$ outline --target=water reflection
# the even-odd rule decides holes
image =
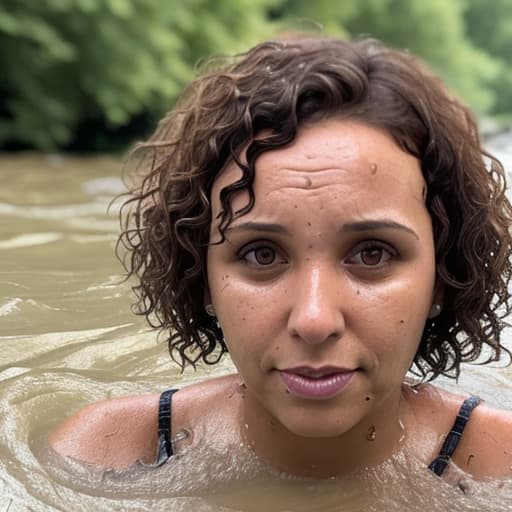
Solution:
[[[274,475],[234,436],[229,451],[214,444],[196,447],[160,469],[119,473],[95,471],[81,466],[71,468],[57,460],[46,444],[46,434],[69,414],[88,402],[113,396],[159,392],[173,385],[180,385],[232,371],[229,362],[183,374],[170,362],[164,341],[156,339],[142,320],[131,315],[129,283],[124,283],[113,252],[118,227],[116,206],[105,214],[113,193],[119,192],[119,162],[109,159],[42,158],[22,156],[1,159],[0,216],[0,348],[0,497],[0,512],[7,510],[170,510],[174,511],[275,510],[349,510],[444,510],[448,503],[451,510],[510,510],[511,489],[499,489],[502,500],[496,499],[496,484],[473,487],[473,496],[465,496],[447,484],[437,481],[423,466],[403,454],[364,475],[332,482],[296,481]],[[462,388],[477,393],[498,405],[512,407],[511,370],[472,367],[461,378]],[[207,438],[215,440],[220,426],[216,422]],[[408,485],[408,479],[415,479],[415,485]],[[457,385],[447,381],[448,388]]]

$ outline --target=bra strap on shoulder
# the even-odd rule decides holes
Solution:
[[[474,409],[482,400],[476,396],[471,396],[463,402],[452,428],[444,442],[438,457],[429,465],[429,469],[433,471],[437,476],[441,476],[446,468],[450,459],[455,451],[471,414]]]
[[[172,397],[175,392],[179,390],[175,389],[170,389],[165,391],[160,395],[158,415],[158,447],[157,460],[155,465],[159,466],[166,462],[173,454],[171,439],[171,415]]]

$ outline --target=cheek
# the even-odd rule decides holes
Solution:
[[[361,333],[366,332],[361,337],[371,344],[374,352],[378,354],[389,355],[390,360],[398,354],[402,354],[406,358],[416,353],[424,328],[427,314],[430,308],[432,290],[427,286],[414,287],[414,283],[405,281],[401,283],[395,282],[386,286],[371,290],[365,311],[357,316],[355,330]]]

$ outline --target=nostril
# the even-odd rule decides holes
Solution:
[[[343,316],[340,311],[330,315],[322,315],[316,318],[301,316],[298,314],[291,314],[289,321],[289,331],[292,338],[301,341],[312,344],[316,344],[331,341],[336,341],[342,337],[345,330],[345,325]]]

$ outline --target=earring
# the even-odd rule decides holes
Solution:
[[[210,303],[205,306],[205,310],[208,315],[212,317],[214,317],[216,316],[214,308],[212,304]]]
[[[440,304],[433,304],[429,312],[428,317],[430,319],[437,317],[441,312],[442,308]]]

